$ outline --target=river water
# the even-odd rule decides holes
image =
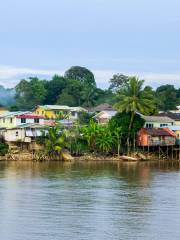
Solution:
[[[164,162],[156,163],[104,163],[100,162],[78,163],[62,163],[58,162],[42,163],[25,162],[21,163],[13,162],[6,163],[1,161],[0,166],[0,240],[102,240],[119,239],[154,240],[159,239],[166,240],[180,240],[180,163],[168,163]]]

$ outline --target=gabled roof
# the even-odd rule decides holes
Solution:
[[[89,112],[94,112],[109,111],[114,111],[113,107],[109,104],[107,103],[103,103],[95,107],[93,107],[88,109]]]
[[[166,128],[143,128],[142,131],[151,136],[171,136],[175,137],[174,133],[170,130]]]
[[[166,123],[170,123],[174,122],[174,120],[168,117],[164,116],[147,116],[141,115],[142,118],[147,122],[153,122]]]
[[[26,112],[24,111],[25,112],[21,111],[18,111],[14,112],[6,112],[0,115],[0,118],[5,118],[18,116],[19,115],[28,114],[31,112],[27,111]]]
[[[70,112],[71,111],[80,112],[86,112],[88,111],[84,108],[79,106],[77,107],[69,107]]]
[[[38,107],[42,108],[46,110],[67,110],[70,108],[68,106],[62,105],[39,105]]]
[[[64,105],[40,105],[37,107],[43,108],[43,109],[48,111],[49,110],[65,110],[74,111],[78,112],[87,111],[86,109],[79,106],[75,107],[71,107]]]
[[[180,112],[175,112],[177,113],[171,112],[161,112],[163,113],[159,113],[158,116],[161,116],[168,117],[174,120],[180,120]]]
[[[46,117],[42,116],[35,115],[27,114],[21,114],[23,115],[18,115],[17,118],[21,118],[32,119],[43,119]]]
[[[104,115],[108,117],[106,118],[110,118],[116,115],[117,111],[102,111],[98,113],[93,117],[96,118],[100,117]]]

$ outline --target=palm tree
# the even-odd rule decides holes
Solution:
[[[84,87],[83,91],[82,92],[83,106],[90,107],[95,105],[95,103],[97,96],[96,88],[90,85],[86,84]]]
[[[147,114],[152,111],[155,107],[154,102],[155,102],[153,94],[149,91],[143,88],[144,80],[139,80],[138,78],[134,77],[130,77],[128,83],[118,92],[117,97],[119,101],[115,104],[115,108],[120,112],[126,112],[131,114],[131,118],[129,126],[129,129],[131,129],[136,112],[138,112],[142,114]]]
[[[147,88],[143,88],[144,80],[139,80],[138,78],[134,77],[130,77],[128,82],[127,83],[123,88],[118,91],[117,96],[118,101],[115,105],[115,107],[119,112],[123,112],[130,113],[129,132],[127,141],[129,142],[130,131],[133,125],[134,118],[136,113],[138,112],[142,114],[146,114],[150,113],[154,108],[155,110],[155,100],[151,90],[149,92]]]

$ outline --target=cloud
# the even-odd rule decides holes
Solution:
[[[41,69],[23,68],[19,68],[17,67],[0,65],[0,84],[6,87],[14,87],[22,78],[26,78],[34,76],[49,78],[52,76],[56,73],[62,75],[63,73],[63,71],[47,70]]]
[[[14,87],[22,78],[26,78],[36,76],[42,79],[51,79],[51,77],[55,74],[63,75],[65,71],[65,70],[49,69],[45,69],[23,68],[11,66],[8,66],[0,65],[0,84],[6,87]],[[163,73],[141,72],[125,72],[121,71],[121,73],[122,73],[129,76],[137,76],[140,78],[145,80],[146,85],[150,85],[154,87],[154,88],[164,84],[172,84],[176,86],[176,87],[180,87],[180,73]],[[113,75],[114,74],[119,72],[116,70],[92,70],[95,76],[97,83],[98,87],[105,88],[109,87],[109,80]]]

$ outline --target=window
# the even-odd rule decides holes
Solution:
[[[61,112],[57,111],[54,111],[55,115],[59,114]]]
[[[168,124],[160,124],[160,127],[164,127],[168,126]]]
[[[155,126],[151,123],[146,123],[146,128],[153,128]]]
[[[10,123],[14,122],[13,121],[13,118],[10,118]]]
[[[5,118],[3,118],[3,123],[5,123]]]
[[[73,116],[76,116],[76,112],[71,112],[72,117]]]
[[[25,118],[21,118],[21,123],[26,123],[26,119]]]
[[[34,123],[39,123],[39,118],[35,118],[34,121]]]
[[[18,131],[16,131],[16,136],[18,136]]]
[[[37,111],[37,114],[39,114],[39,111]]]

